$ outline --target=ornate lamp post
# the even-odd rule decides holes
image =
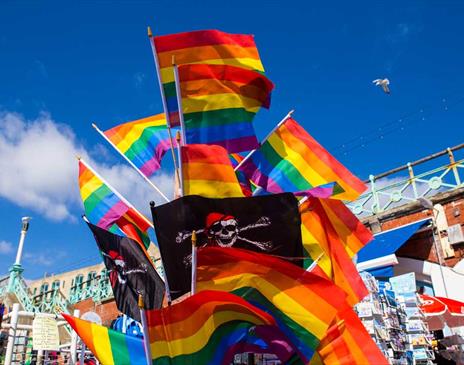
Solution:
[[[21,261],[22,255],[25,238],[29,227],[29,223],[32,217],[22,217],[22,224],[19,243],[15,262],[10,269],[10,274],[8,288],[8,292],[13,292],[15,283],[17,279],[22,273],[25,270],[22,268]]]

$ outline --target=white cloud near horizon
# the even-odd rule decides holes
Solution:
[[[28,120],[20,114],[11,112],[0,112],[0,176],[0,197],[5,199],[21,207],[29,209],[54,221],[75,221],[84,212],[78,188],[78,172],[76,155],[80,155],[102,176],[133,204],[140,210],[149,216],[148,201],[155,200],[158,204],[162,201],[148,184],[125,162],[112,166],[96,162],[92,157],[93,149],[89,155],[69,125],[55,122],[48,113],[41,113],[36,119]],[[172,196],[173,188],[173,179],[171,174],[161,173],[153,178],[161,189],[168,197]]]

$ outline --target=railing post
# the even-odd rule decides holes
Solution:
[[[374,202],[371,208],[371,209],[374,214],[379,213],[381,209],[380,205],[380,201],[375,187],[375,176],[373,175],[369,175],[369,177],[371,189],[373,200]]]
[[[457,186],[461,185],[461,182],[458,169],[457,168],[453,153],[451,149],[449,148],[447,148],[448,155],[450,160],[450,166],[453,171],[453,172]]]
[[[9,330],[7,347],[5,357],[5,365],[11,365],[12,361],[14,343],[16,338],[16,333],[18,318],[19,307],[19,303],[14,303],[13,306],[10,324],[10,328]]]
[[[410,162],[407,163],[407,164],[409,175],[409,180],[413,190],[415,200],[416,199],[418,198],[418,194],[416,184],[414,172],[412,166]]]

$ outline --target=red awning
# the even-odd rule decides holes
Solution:
[[[420,309],[424,314],[430,330],[436,330],[443,329],[447,325],[450,327],[455,327],[464,326],[464,303],[452,299],[441,297],[436,297],[425,295],[420,295],[421,301]]]

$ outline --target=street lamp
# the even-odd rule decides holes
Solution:
[[[23,248],[25,237],[29,227],[29,223],[31,219],[31,217],[30,217],[24,216],[26,217],[22,217],[22,226],[21,231],[19,244],[16,257],[15,264],[16,265],[20,266],[21,264],[21,260]]]
[[[448,297],[448,293],[443,269],[443,263],[441,255],[439,251],[435,231],[437,227],[436,220],[437,216],[434,214],[439,212],[434,206],[433,202],[429,198],[421,197],[417,199],[423,208],[431,210],[432,214],[432,224],[433,244],[434,248],[438,261],[445,294],[446,297]]]

